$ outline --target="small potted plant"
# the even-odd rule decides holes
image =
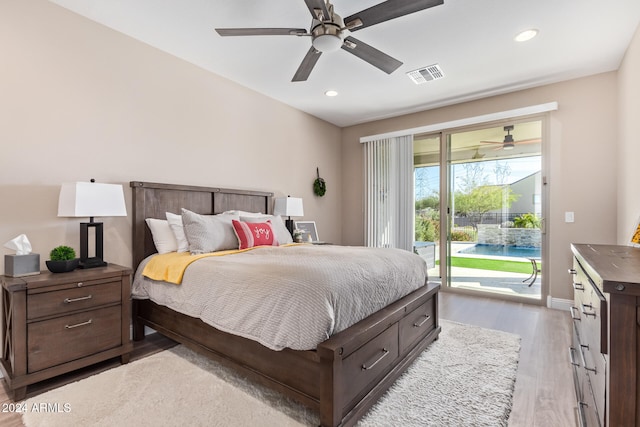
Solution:
[[[297,229],[297,228],[293,230],[292,235],[294,242],[298,242],[298,243],[302,242],[303,230]]]
[[[57,273],[68,272],[77,268],[79,264],[79,260],[76,256],[75,250],[68,246],[58,246],[51,250],[50,255],[50,260],[46,260],[46,265],[50,272]]]

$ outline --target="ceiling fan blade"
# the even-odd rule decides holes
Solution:
[[[533,139],[515,140],[512,142],[516,145],[535,143],[541,143],[541,139],[539,138],[531,138]],[[496,144],[503,145],[505,141],[490,141],[484,140],[486,141],[478,141],[481,143]]]
[[[537,143],[541,143],[541,139],[539,138],[531,138],[533,139],[517,140],[516,139],[515,144],[526,144]]]
[[[345,41],[342,46],[342,49],[356,56],[372,65],[389,74],[390,74],[403,64],[403,63],[392,57],[380,51],[365,43],[358,40],[350,36],[345,39]]]
[[[359,19],[363,24],[355,26],[349,31],[355,31],[383,22],[443,4],[445,0],[388,0],[381,3],[354,14],[344,19],[345,26],[349,28],[351,23]]]
[[[294,35],[298,36],[309,35],[305,29],[291,28],[216,28],[215,31],[221,36],[250,36],[273,35]]]
[[[326,6],[325,0],[304,0],[311,14],[314,19],[318,19],[318,17],[315,10],[321,10],[323,15],[323,20],[327,20],[331,18],[329,14],[328,10]]]
[[[322,52],[318,51],[312,46],[307,53],[304,58],[302,62],[296,72],[291,82],[306,81],[314,67],[320,56]]]

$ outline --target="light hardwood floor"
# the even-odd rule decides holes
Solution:
[[[525,426],[566,427],[576,426],[574,395],[572,381],[572,374],[568,358],[568,350],[571,339],[570,329],[571,325],[569,313],[540,307],[491,299],[440,292],[440,318],[518,334],[522,338],[519,364],[512,410],[509,425],[515,427]],[[77,380],[118,365],[117,359],[28,388],[27,397],[35,396],[47,390]],[[172,346],[173,342],[160,336],[135,344],[132,361]],[[0,427],[23,427],[20,414],[0,413]],[[0,390],[0,405],[9,401],[3,380]]]
[[[575,410],[576,403],[574,394],[572,370],[569,361],[569,348],[571,344],[571,320],[568,312],[525,304],[440,292],[440,318],[513,333],[521,336],[521,349],[512,410],[509,421],[509,426],[516,427],[571,427],[577,425]]]

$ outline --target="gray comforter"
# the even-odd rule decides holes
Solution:
[[[184,314],[202,319],[206,323],[220,330],[254,340],[273,350],[288,348],[296,350],[311,350],[333,334],[345,329],[425,284],[427,276],[426,263],[418,256],[404,250],[320,245],[299,245],[284,247],[262,247],[236,254],[204,258],[194,262],[186,269],[181,285],[154,281],[142,276],[143,262],[136,273],[132,288],[133,298],[148,299]]]

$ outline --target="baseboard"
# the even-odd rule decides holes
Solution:
[[[565,311],[569,311],[572,306],[574,305],[574,301],[566,299],[554,298],[548,295],[547,300],[547,307],[549,308],[561,310]]]

